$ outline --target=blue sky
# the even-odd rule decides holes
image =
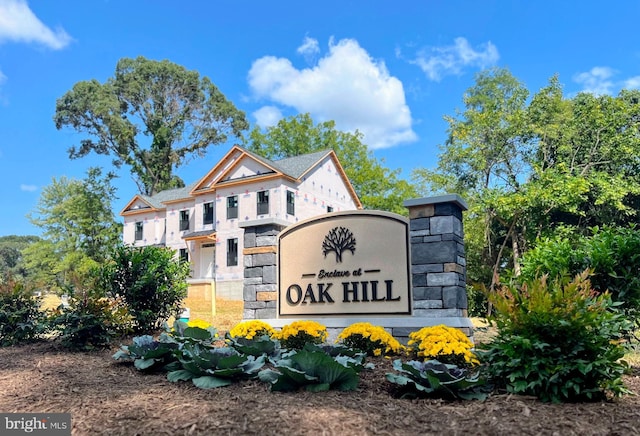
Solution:
[[[25,216],[35,208],[43,188],[61,177],[83,179],[89,166],[110,166],[110,158],[92,156],[70,161],[66,150],[84,137],[68,129],[57,131],[52,120],[56,101],[78,81],[96,79],[102,82],[112,76],[119,58],[142,56],[158,60],[167,59],[210,78],[254,125],[267,126],[282,117],[308,112],[316,122],[333,119],[340,130],[364,132],[364,141],[389,168],[400,168],[406,178],[415,167],[434,167],[447,130],[443,117],[462,109],[462,93],[474,83],[474,73],[491,66],[507,67],[534,94],[557,72],[567,97],[581,91],[615,95],[623,88],[640,88],[640,38],[636,21],[640,15],[640,1],[415,1],[326,1],[318,2],[280,1],[58,0],[0,0],[0,235],[41,234]],[[189,163],[176,172],[188,184],[208,171],[232,144],[211,147],[206,158]],[[122,168],[116,183],[119,200],[112,205],[117,215],[137,190],[127,168]]]

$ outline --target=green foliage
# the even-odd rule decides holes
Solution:
[[[168,380],[174,382],[192,380],[195,386],[204,389],[226,386],[240,379],[257,377],[257,373],[265,363],[266,356],[255,356],[242,354],[230,347],[216,347],[212,344],[218,337],[217,330],[213,328],[190,327],[185,323],[177,321],[173,331],[161,336],[161,341],[168,341],[178,344],[178,348],[172,352],[179,362],[167,374]]]
[[[399,178],[400,170],[391,170],[385,167],[362,142],[362,134],[358,132],[354,133],[343,132],[336,130],[334,120],[315,124],[308,113],[280,120],[276,126],[270,127],[264,132],[254,127],[244,145],[250,150],[262,156],[272,159],[280,159],[330,149],[334,150],[365,209],[384,210],[406,215],[407,211],[402,201],[418,196],[412,185]]]
[[[466,288],[467,292],[468,310],[469,317],[486,317],[488,310],[488,301],[486,297],[486,289],[483,287],[479,288],[472,286],[468,285]]]
[[[9,275],[6,280],[0,283],[0,346],[8,346],[33,341],[39,338],[40,335],[46,331],[46,317],[45,313],[40,311],[41,298],[33,296],[33,293],[27,288],[22,280],[17,280]]]
[[[114,176],[110,174],[103,177],[100,169],[92,168],[87,171],[87,178],[83,180],[74,180],[63,177],[58,180],[53,179],[52,184],[44,188],[35,211],[30,216],[31,222],[43,230],[43,238],[29,245],[23,251],[25,266],[32,278],[39,286],[53,290],[59,290],[66,285],[84,289],[90,281],[93,269],[104,262],[108,258],[110,250],[117,245],[121,237],[121,225],[116,221],[110,204],[115,198],[115,188],[110,184]]]
[[[343,356],[332,357],[319,349],[308,348],[300,350],[293,351],[275,363],[274,369],[265,369],[258,374],[261,381],[271,383],[271,391],[294,391],[303,388],[308,391],[315,392],[325,391],[333,389],[343,391],[355,390],[359,382],[359,370],[365,355],[361,354],[361,359],[348,358]]]
[[[225,339],[229,346],[240,353],[257,357],[263,355],[265,355],[271,359],[275,359],[279,358],[281,351],[279,341],[271,339],[268,335],[264,335],[250,339],[243,337],[233,337],[229,334],[227,334]]]
[[[622,339],[632,326],[616,308],[609,294],[598,294],[593,291],[586,272],[569,282],[566,278],[556,278],[549,282],[546,276],[527,281],[520,285],[514,283],[503,287],[489,298],[496,308],[497,336],[478,353],[487,373],[498,387],[505,387],[510,392],[537,396],[541,400],[554,402],[596,400],[604,398],[608,394],[618,396],[627,392],[622,383],[621,377],[627,368],[626,363],[620,360],[625,354],[626,342]]]
[[[131,318],[126,307],[118,300],[107,297],[98,290],[76,290],[68,287],[69,301],[69,306],[61,305],[52,316],[50,322],[53,330],[59,334],[63,346],[71,350],[88,350],[109,347],[113,338],[128,333],[131,325]]]
[[[436,360],[420,361],[411,361],[404,363],[399,359],[394,361],[393,368],[399,373],[387,373],[386,377],[389,382],[399,385],[398,396],[402,398],[436,397],[450,400],[461,399],[469,400],[474,399],[482,400],[486,399],[488,389],[485,380],[480,377],[479,371],[459,367],[455,365],[442,363]]]
[[[100,285],[108,294],[122,298],[134,319],[134,331],[138,333],[146,333],[159,330],[170,317],[178,315],[182,306],[181,302],[186,296],[188,286],[186,280],[189,275],[189,265],[174,258],[174,252],[169,248],[151,246],[141,247],[130,247],[120,246],[114,251],[111,261],[103,267]]]
[[[121,345],[121,348],[112,356],[116,360],[132,361],[136,369],[146,372],[152,372],[165,369],[166,366],[177,360],[173,352],[178,348],[178,344],[173,342],[165,342],[154,340],[152,336],[146,335],[134,337],[131,345]]]
[[[552,77],[547,86],[528,99],[528,91],[508,70],[495,68],[478,73],[475,84],[464,93],[464,109],[446,118],[449,124],[447,141],[441,148],[436,170],[416,169],[413,175],[423,194],[455,192],[467,199],[470,207],[464,219],[467,262],[467,281],[477,291],[485,288],[492,293],[500,276],[509,269],[518,276],[522,257],[541,238],[586,234],[590,227],[607,225],[624,227],[636,221],[640,200],[640,90],[623,91],[617,96],[596,96],[586,93],[565,97],[557,77]]]
[[[35,236],[24,236],[10,235],[0,237],[0,283],[6,280],[10,274],[14,278],[23,279],[27,278],[27,271],[25,267],[22,253],[24,249],[41,238]]]
[[[558,277],[565,273],[575,275],[588,268],[591,272],[591,281],[593,288],[601,292],[607,291],[611,294],[611,298],[622,303],[621,308],[633,319],[639,322],[640,308],[640,252],[640,231],[634,227],[624,228],[594,228],[591,236],[583,236],[571,239],[564,237],[548,238],[541,241],[525,255],[522,270],[522,277],[529,280],[542,272],[548,273],[550,277]]]
[[[85,133],[90,137],[81,141],[79,147],[72,147],[69,151],[70,158],[81,158],[92,152],[113,157],[113,162],[116,167],[126,164],[130,167],[141,193],[151,195],[165,189],[184,186],[183,182],[172,172],[192,156],[203,157],[209,145],[225,143],[229,136],[239,136],[249,127],[244,114],[237,109],[208,78],[169,61],[155,61],[138,57],[119,59],[114,76],[103,83],[94,80],[77,82],[71,90],[57,100],[54,121],[57,128],[70,127],[79,132]]]

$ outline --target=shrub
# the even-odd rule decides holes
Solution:
[[[103,348],[109,346],[113,338],[130,332],[131,318],[126,307],[121,300],[106,297],[98,290],[87,290],[77,291],[69,287],[66,292],[70,295],[69,306],[59,306],[53,314],[50,320],[52,329],[58,332],[64,347],[73,350],[88,350],[96,348]]]
[[[109,294],[122,297],[134,319],[134,332],[139,333],[146,333],[159,330],[171,316],[176,316],[180,313],[182,300],[186,297],[188,285],[186,281],[189,274],[189,264],[176,259],[172,250],[162,247],[146,246],[148,247],[119,247],[113,255],[112,261],[102,269],[101,285]]]
[[[302,350],[306,343],[319,344],[323,343],[326,339],[328,335],[326,327],[319,323],[314,321],[307,320],[305,321],[295,321],[290,324],[286,325],[278,332],[274,333],[273,338],[279,340],[284,348]]]
[[[592,273],[590,280],[594,289],[601,292],[609,291],[613,300],[622,302],[621,308],[635,320],[639,322],[640,308],[640,229],[632,228],[594,228],[592,236],[580,237],[574,241],[563,238],[547,239],[538,243],[536,247],[526,253],[523,260],[521,277],[525,280],[532,280],[543,273],[554,279],[563,275],[575,276],[588,268]]]
[[[382,327],[373,325],[367,322],[355,323],[344,329],[338,336],[336,343],[340,341],[346,346],[363,352],[370,356],[376,356],[401,353],[405,348],[395,338]]]
[[[473,344],[465,334],[461,330],[443,325],[437,325],[439,326],[425,327],[415,332],[409,334],[408,348],[415,354],[425,360],[437,360],[443,363],[456,365],[461,367],[473,365],[479,363],[476,357],[472,351]]]
[[[608,293],[598,294],[592,290],[586,271],[570,282],[565,278],[556,278],[549,282],[546,276],[525,282],[521,285],[514,283],[504,286],[489,297],[496,310],[494,321],[497,327],[497,336],[479,353],[488,375],[492,378],[498,387],[505,387],[509,392],[538,396],[541,400],[553,402],[593,400],[603,399],[607,393],[617,396],[627,392],[622,383],[621,377],[627,368],[626,362],[619,360],[625,355],[626,347],[623,337],[631,326],[621,313],[614,310],[615,304]]]
[[[26,288],[24,282],[8,277],[6,281],[0,282],[0,346],[8,346],[35,340],[46,330],[46,315],[40,311],[41,299],[32,295],[32,292]]]
[[[268,336],[271,337],[275,332],[271,326],[263,321],[259,320],[247,320],[249,321],[244,321],[237,324],[229,331],[229,336],[233,338],[242,338],[250,340],[264,336]]]

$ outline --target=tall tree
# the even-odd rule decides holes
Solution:
[[[493,68],[476,74],[475,85],[467,90],[462,98],[466,109],[455,116],[444,117],[449,124],[447,141],[442,148],[436,170],[418,169],[414,170],[413,178],[429,192],[456,192],[470,200],[470,211],[466,215],[468,255],[475,261],[470,263],[470,279],[489,284],[495,284],[496,270],[507,258],[510,266],[517,268],[523,242],[521,221],[523,217],[519,214],[500,206],[496,201],[508,193],[518,192],[528,170],[527,156],[529,152],[528,131],[525,124],[528,90],[507,69]]]
[[[277,125],[270,127],[263,131],[256,127],[251,131],[248,139],[243,142],[248,149],[262,156],[272,159],[279,159],[324,150],[334,150],[362,203],[365,208],[390,211],[401,214],[408,213],[402,204],[404,200],[415,197],[417,193],[411,184],[399,178],[400,170],[391,170],[383,166],[383,162],[379,161],[362,141],[363,136],[360,132],[350,133],[336,130],[334,120],[315,124],[310,115],[306,113],[280,120]]]
[[[73,159],[83,157],[93,151],[98,154],[111,155],[115,166],[128,165],[141,193],[151,195],[165,189],[184,186],[183,182],[173,171],[191,157],[203,157],[209,146],[226,142],[230,136],[239,137],[248,126],[244,113],[238,110],[207,77],[200,77],[199,73],[168,61],[156,61],[137,56],[137,59],[123,58],[117,63],[115,75],[104,83],[94,80],[78,82],[67,93],[57,100],[54,120],[57,128],[70,127],[80,132],[86,133],[91,137],[80,140],[80,145],[69,148],[69,156]]]
[[[509,268],[517,275],[522,254],[541,238],[558,234],[574,236],[587,233],[590,226],[625,225],[636,219],[640,198],[640,91],[622,91],[617,97],[599,96],[583,93],[570,98],[564,98],[558,78],[554,76],[528,103],[526,89],[507,70],[495,69],[481,72],[476,78],[476,84],[464,94],[465,111],[449,118],[449,135],[435,170],[417,169],[413,176],[428,192],[449,191],[457,192],[469,199],[470,209],[465,218],[470,283],[476,282],[491,289],[496,283],[499,273]]]
[[[3,278],[9,275],[19,278],[24,278],[27,272],[24,266],[22,253],[24,249],[33,243],[37,242],[40,238],[36,236],[24,236],[10,235],[6,236],[0,237],[0,283],[2,282]]]
[[[92,168],[87,172],[87,178],[83,180],[75,180],[64,177],[54,181],[43,190],[36,209],[30,216],[31,223],[43,229],[42,239],[28,246],[23,253],[27,269],[31,271],[38,271],[38,280],[41,285],[54,288],[61,282],[67,282],[73,279],[81,282],[90,269],[106,260],[110,251],[121,241],[121,225],[116,221],[112,211],[112,202],[115,198],[115,188],[111,185],[112,173],[103,177],[100,169]]]

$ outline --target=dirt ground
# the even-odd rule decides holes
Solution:
[[[383,376],[392,367],[389,360],[375,359],[376,370],[362,372],[359,389],[354,392],[298,393],[271,393],[267,384],[251,381],[212,390],[201,390],[187,382],[169,383],[163,375],[142,375],[129,365],[114,361],[111,356],[115,349],[88,353],[69,353],[50,342],[0,349],[0,413],[32,412],[66,412],[72,415],[72,434],[77,435],[337,435],[563,435],[625,435],[640,434],[640,400],[638,396],[626,396],[611,402],[554,405],[542,403],[532,398],[508,395],[494,395],[485,401],[447,402],[439,400],[403,400],[392,397],[393,386]],[[624,378],[627,387],[640,394],[640,368],[634,368],[634,373]]]

